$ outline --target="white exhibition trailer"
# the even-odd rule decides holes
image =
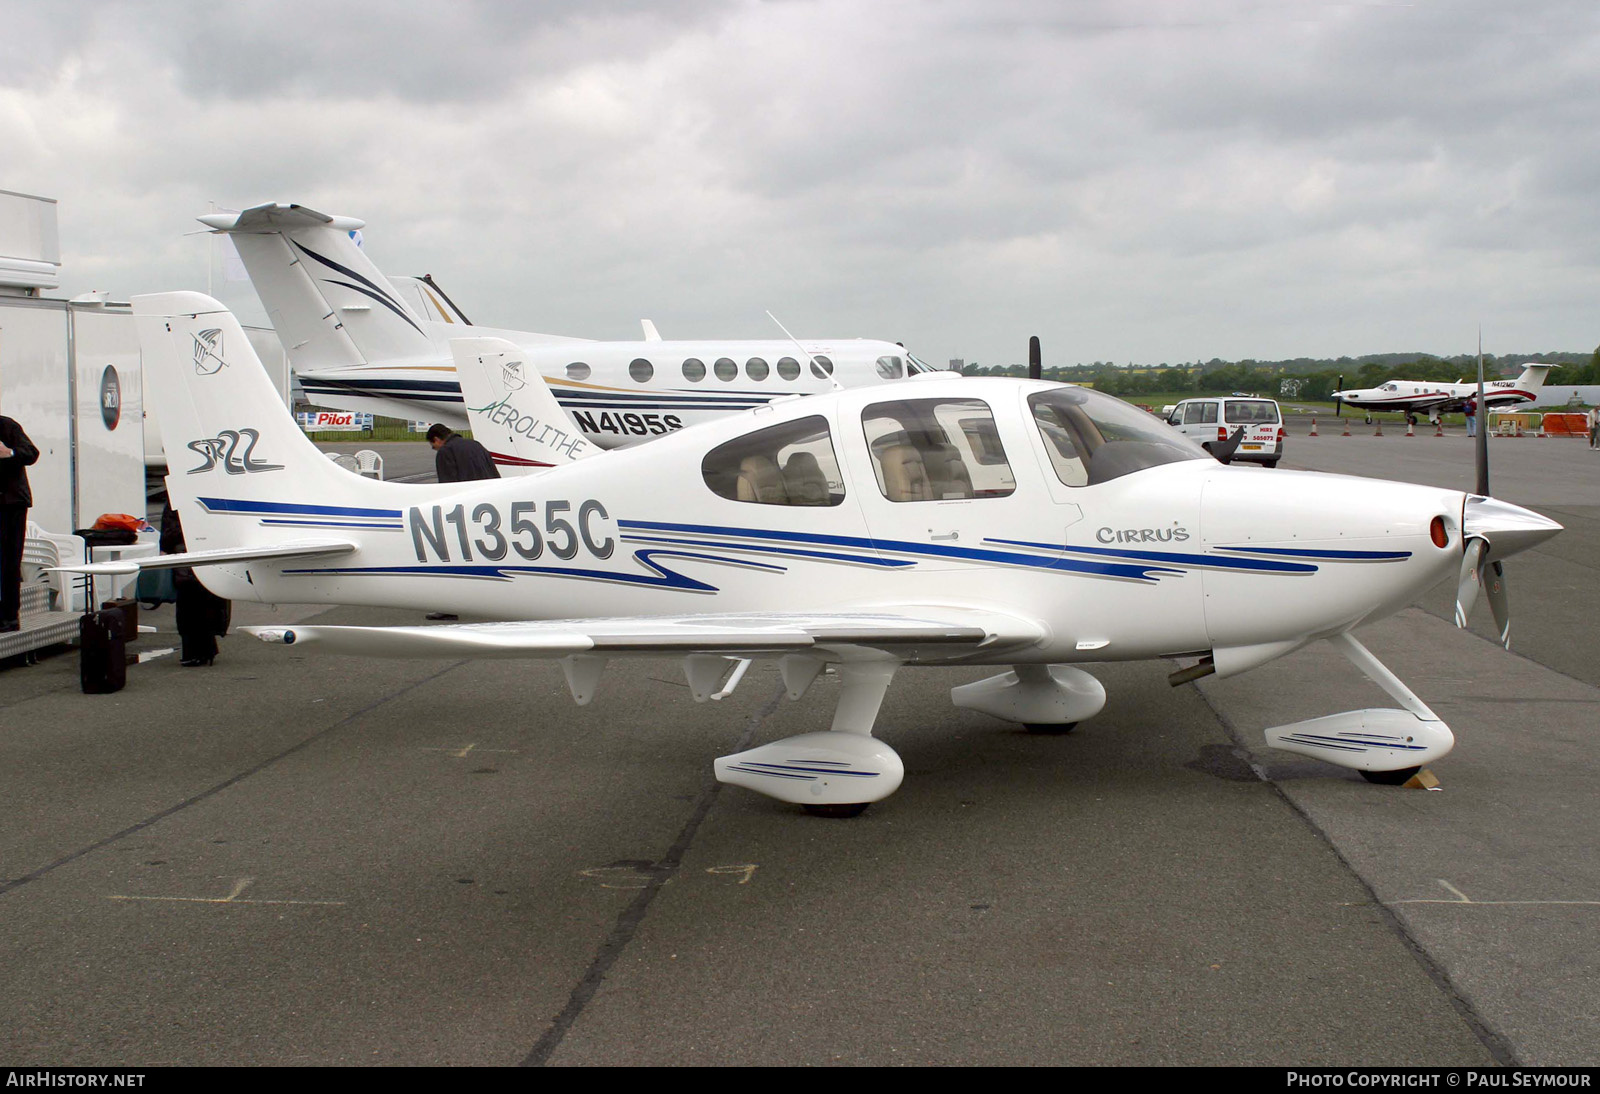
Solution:
[[[40,451],[39,461],[27,470],[34,500],[28,519],[49,536],[61,557],[83,549],[73,531],[89,527],[104,513],[146,514],[146,464],[159,473],[165,462],[156,430],[144,410],[139,346],[130,305],[105,301],[98,292],[70,300],[42,295],[58,287],[61,266],[54,199],[0,190],[0,413],[17,420]],[[284,395],[290,390],[286,358],[272,330],[249,330],[250,339]],[[48,644],[36,626],[33,637],[0,636],[0,657]],[[54,608],[83,610],[84,597],[72,595],[72,583],[57,579]],[[60,641],[69,631],[65,620],[54,620],[49,640]],[[114,588],[96,586],[94,599],[116,594]],[[155,550],[152,532],[140,550]],[[42,538],[34,545],[40,552],[51,548]]]
[[[42,453],[28,473],[35,501],[29,519],[55,533],[89,526],[101,512],[144,512],[144,433],[141,367],[131,310],[124,304],[46,298],[39,293],[58,284],[59,261],[54,200],[0,192],[0,412],[18,421]]]

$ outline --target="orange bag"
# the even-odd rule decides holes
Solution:
[[[97,530],[123,530],[137,532],[151,530],[151,526],[143,519],[130,514],[122,513],[106,513],[99,516],[91,527]]]

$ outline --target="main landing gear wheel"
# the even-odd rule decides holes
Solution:
[[[1420,766],[1415,766],[1394,770],[1380,771],[1362,770],[1361,775],[1369,782],[1381,785],[1402,785],[1407,782],[1421,770]]]
[[[1038,735],[1059,735],[1068,733],[1075,729],[1077,722],[1068,722],[1066,723],[1026,723],[1025,728],[1028,733]]]
[[[847,819],[859,816],[868,808],[871,803],[811,804],[807,803],[802,805],[807,813],[815,816],[838,819]]]

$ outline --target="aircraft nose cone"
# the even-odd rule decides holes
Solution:
[[[1463,531],[1469,537],[1481,537],[1489,543],[1488,559],[1502,559],[1533,547],[1563,530],[1562,525],[1528,509],[1495,498],[1468,494],[1463,515]]]

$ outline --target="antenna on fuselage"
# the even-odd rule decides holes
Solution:
[[[825,374],[830,381],[834,391],[844,390],[843,386],[838,380],[831,369],[825,373],[817,366],[813,357],[775,316],[771,311],[767,309],[766,313],[807,360],[809,367],[814,375]]]
[[[1036,380],[1041,379],[1042,373],[1042,363],[1041,344],[1038,336],[1030,336],[1029,348],[1028,378]]]

